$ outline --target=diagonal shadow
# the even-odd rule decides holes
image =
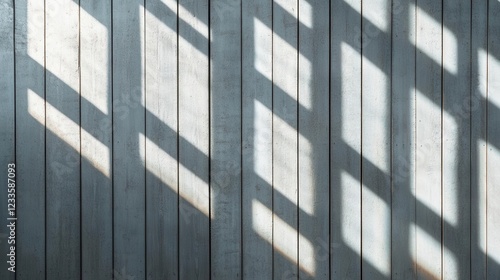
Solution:
[[[187,147],[192,152],[197,155],[201,158],[207,159],[206,155],[199,151],[187,141],[179,138],[179,141],[184,143],[183,145]],[[451,115],[456,118],[461,118],[460,112],[457,112],[453,106],[455,104],[450,104],[444,103],[444,109],[450,112]],[[379,175],[385,177],[389,176],[385,174],[375,166],[369,163],[368,159],[363,158],[362,160],[366,166],[371,166],[372,172],[381,174]],[[486,106],[487,104],[490,109],[490,113],[498,115],[499,109],[493,104],[488,103],[483,98],[480,102]],[[460,82],[458,78],[450,73],[444,72],[444,79],[451,83],[456,83]],[[67,87],[63,82],[58,81],[57,77],[52,77],[51,72],[44,69],[48,75],[48,79],[56,82],[59,86],[63,87]],[[175,138],[178,133],[170,128],[166,127],[165,132],[168,136],[167,139]],[[81,99],[85,106],[91,109],[94,114],[99,116],[100,113],[98,109],[92,107],[92,104],[87,104],[85,99]],[[172,156],[176,156],[170,146],[165,147],[165,143],[163,142],[158,145],[163,147],[168,154],[172,153]],[[307,114],[312,114],[314,113],[300,106],[299,110],[302,116],[307,116]],[[487,139],[492,142],[490,143],[498,148],[500,139]],[[187,168],[196,172],[196,168],[189,166],[190,162],[180,162]],[[137,134],[143,132],[144,134],[144,130],[139,126],[132,131]],[[138,167],[140,160],[134,158],[131,162],[133,166]],[[274,91],[284,99],[289,98],[284,92]],[[130,142],[127,144],[131,145],[134,150],[138,150],[139,148],[137,143]],[[385,34],[384,32],[380,31],[380,36],[384,36],[384,40],[390,40],[389,35]],[[105,142],[105,139],[99,134],[93,135],[102,142]],[[352,16],[361,17],[361,15],[353,10],[349,14]],[[158,120],[154,120],[154,116],[151,116],[150,113],[146,112],[146,118],[150,118],[157,122],[162,122]],[[65,115],[70,116],[70,112],[64,112],[66,108],[57,108],[62,111]],[[358,176],[358,180],[361,181],[360,175],[353,171],[353,176]],[[425,60],[430,62],[425,62],[431,64],[432,62],[430,58],[424,56]],[[356,151],[352,151],[353,157],[358,156]],[[266,105],[269,105],[265,98],[262,103]],[[448,230],[452,232],[458,229],[449,228]],[[302,213],[302,217],[308,217],[306,213]],[[133,82],[133,84],[141,84],[137,81]],[[406,45],[408,48],[412,47],[411,44]],[[290,201],[290,208],[294,207]],[[64,90],[66,91],[70,91],[69,87]],[[346,169],[352,169],[348,166],[345,166]],[[447,231],[447,227],[452,227],[448,225],[444,230]],[[442,237],[434,237],[439,240]],[[286,120],[286,116],[279,116],[282,117]],[[441,219],[440,217],[436,216],[436,219]],[[356,42],[351,42],[351,44],[356,44]],[[291,100],[289,102],[295,102],[297,101]],[[387,201],[388,205],[390,205],[390,201]],[[267,185],[268,189],[272,187]],[[129,115],[124,118],[128,119]],[[370,187],[369,183],[366,187]],[[37,67],[44,68],[38,65]],[[118,119],[121,117],[117,115]],[[363,265],[369,265],[367,264],[363,263]],[[204,40],[201,37],[200,40]],[[82,129],[86,129],[83,126]],[[128,178],[125,175],[124,178]],[[462,189],[465,186],[461,186]],[[273,205],[269,205],[270,208]],[[298,127],[293,127],[296,129]],[[137,64],[138,62],[134,62]],[[78,120],[74,120],[75,122]],[[299,216],[301,215],[299,212]]]

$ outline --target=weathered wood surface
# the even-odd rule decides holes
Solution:
[[[486,246],[487,258],[487,279],[498,279],[500,276],[500,239],[495,237],[500,236],[500,204],[494,202],[500,200],[500,172],[498,172],[498,166],[500,163],[500,127],[499,123],[500,115],[500,80],[497,78],[500,73],[500,18],[497,16],[500,11],[500,3],[496,1],[489,1],[488,9],[488,41],[487,48],[488,54],[487,73],[488,77],[487,81],[486,106],[487,117],[486,141],[487,148],[486,161],[487,175],[486,179],[487,185],[487,210],[486,208],[487,218],[486,224],[487,230],[486,236],[487,236]]]
[[[391,156],[392,166],[392,190],[391,263],[392,279],[416,279],[416,267],[412,258],[416,256],[410,252],[415,252],[417,244],[412,227],[406,226],[414,221],[415,213],[415,135],[415,55],[416,47],[407,41],[415,41],[416,31],[416,13],[410,8],[411,0],[394,2],[392,9],[393,16],[392,23],[392,70],[391,74],[392,96],[391,100],[392,104],[392,152]]]
[[[81,0],[80,5],[80,56],[81,80],[86,82],[81,82],[81,153],[82,157],[81,176],[81,205],[93,205],[93,207],[81,207],[81,242],[82,266],[81,277],[85,279],[109,279],[113,274],[112,252],[113,248],[113,216],[112,201],[113,197],[112,180],[113,174],[111,169],[112,159],[112,118],[111,35],[108,31],[111,27],[111,1]]]
[[[15,82],[14,35],[14,1],[10,0],[2,0],[0,3],[0,64],[4,72],[0,77],[0,144],[0,165],[5,167],[5,172],[0,173],[0,181],[6,186],[1,188],[0,193],[3,208],[0,217],[1,221],[6,221],[10,217],[7,207],[10,199],[15,198],[15,194],[11,190],[16,188],[9,188],[9,178],[16,180],[9,173],[15,174],[15,172],[9,172],[9,167],[15,167]],[[5,267],[0,272],[0,279],[15,279],[15,274],[6,269],[11,265],[6,266],[10,258],[7,254],[10,252],[10,246],[7,239],[10,234],[10,229],[6,226],[0,229],[0,248],[3,254],[0,258]]]
[[[414,259],[417,266],[417,278],[430,277],[441,279],[442,275],[441,248],[441,235],[442,229],[441,222],[442,214],[441,210],[442,196],[442,176],[441,172],[442,162],[442,112],[441,108],[442,92],[442,77],[441,73],[442,49],[442,1],[429,1],[425,0],[414,6],[413,11],[416,15],[417,26],[416,37],[416,80],[415,84],[417,89],[415,101],[416,111],[416,156],[415,187],[416,207],[415,222],[411,225],[411,229],[414,234],[417,246]]]
[[[178,163],[178,113],[177,109],[178,103],[177,69],[178,55],[177,24],[177,1],[166,2],[172,6],[165,5],[162,1],[154,0],[146,0],[145,31],[145,46],[146,122],[145,165],[147,171],[146,176],[146,279],[174,279],[178,277],[178,228]]]
[[[113,276],[119,275],[136,279],[146,279],[146,217],[145,162],[146,155],[145,124],[145,70],[144,1],[134,0],[113,1],[112,24],[113,57],[112,62],[113,74],[112,78],[113,92],[113,121],[112,125],[113,135],[113,170]]]
[[[71,0],[0,0],[0,184],[0,218],[7,220],[7,163],[17,163],[17,259],[15,275],[2,268],[0,279],[492,279],[500,278],[499,195],[500,136],[499,132],[500,104],[498,75],[500,71],[499,2],[492,0],[469,1],[391,0],[362,1],[276,0],[127,0],[123,1]],[[0,231],[1,260],[7,261],[8,238],[5,226]]]
[[[298,57],[297,53],[298,45],[298,0],[280,0],[273,2],[273,71],[272,75],[273,83],[273,132],[273,206],[271,210],[273,214],[273,240],[274,254],[273,263],[274,267],[273,274],[274,279],[298,279],[299,275],[298,262],[298,203],[298,100]]]
[[[241,166],[241,145],[242,141],[241,120],[242,111],[241,96],[241,6],[242,0],[211,0],[210,5],[210,116],[210,194],[211,202],[210,207],[211,229],[211,278],[225,280],[241,278],[242,273],[241,230],[241,205],[242,201]],[[218,10],[224,8],[224,13]]]
[[[210,134],[209,125],[210,121],[209,92],[209,31],[208,27],[209,17],[209,0],[195,1],[180,0],[178,13],[179,67],[178,79],[179,83],[179,183],[179,279],[210,279],[210,191],[209,187],[210,165],[209,154]]]
[[[362,234],[361,249],[363,261],[362,266],[362,278],[379,279],[390,278],[391,272],[391,171],[391,91],[391,43],[390,36],[382,36],[386,34],[391,34],[391,0],[377,0],[375,1],[362,1],[363,16],[361,33],[368,35],[362,38],[362,84],[361,117],[362,121],[361,138],[362,145],[361,180],[362,187],[361,194],[362,199],[361,214],[362,223],[361,228]],[[379,30],[380,34],[375,35],[373,29]]]
[[[330,205],[331,212],[330,233],[330,242],[324,243],[330,252],[331,274],[331,279],[361,279],[361,273],[361,204],[361,156],[361,59],[361,18],[361,0],[342,1],[344,0],[336,0],[331,3],[331,31],[330,104]],[[345,28],[334,28],[337,26],[345,26]]]
[[[16,1],[15,10],[15,21],[16,103],[16,161],[18,174],[30,174],[26,176],[17,176],[17,204],[18,212],[17,243],[18,241],[16,279],[34,279],[46,273],[46,230],[46,203],[45,196],[46,192],[45,129],[45,63],[44,2],[35,0],[28,0],[24,1]],[[32,102],[38,100],[42,102]]]
[[[272,99],[272,72],[273,68],[272,59],[272,0],[246,1],[242,0],[242,9],[242,224],[242,274],[244,279],[271,279],[273,274],[273,222],[272,211],[264,209],[272,209],[272,180],[273,176],[272,159]]]
[[[78,4],[71,0],[46,0],[45,5],[45,65],[46,93],[45,97],[46,151],[46,214],[46,278],[51,279],[74,279],[80,277],[81,273],[81,163],[82,156],[81,151],[80,63],[79,56],[80,43],[79,8]],[[43,99],[28,90],[28,102],[43,103]]]

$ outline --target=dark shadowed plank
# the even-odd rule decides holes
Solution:
[[[113,171],[114,179],[113,192],[114,262],[114,274],[118,274],[124,277],[132,277],[136,279],[146,279],[145,217],[145,123],[144,59],[144,2],[139,0],[127,0],[125,1],[113,1],[113,63]]]
[[[11,222],[6,219],[11,217],[7,209],[10,208],[8,204],[14,202],[16,198],[15,179],[11,177],[9,173],[15,174],[14,170],[9,171],[9,166],[15,168],[15,84],[14,45],[14,4],[12,0],[0,0],[0,64],[2,68],[2,74],[0,77],[0,166],[1,170],[0,177],[0,181],[3,185],[0,192],[1,220],[6,221],[7,225]],[[6,269],[12,266],[8,264],[11,245],[9,241],[10,229],[5,226],[0,230],[0,247],[3,254],[0,259],[3,264],[0,274],[0,279],[15,279],[15,273],[16,267],[13,267],[13,272]],[[14,180],[9,182],[9,177]],[[17,227],[17,222],[14,221]]]
[[[488,19],[487,0],[481,0],[479,1],[472,1],[471,13],[472,11],[471,23],[473,31],[471,35],[471,94],[470,101],[471,123],[471,154],[471,215],[470,219],[471,223],[471,279],[486,279],[486,264],[487,260],[485,252],[486,250],[486,182],[486,132],[487,124],[486,105],[485,101],[487,90],[487,37]]]
[[[82,183],[82,209],[81,213],[82,241],[82,279],[109,279],[113,275],[112,196],[112,127],[111,42],[111,1],[82,0],[80,4],[81,44],[80,48],[81,82],[81,145],[82,165],[81,169]]]
[[[211,34],[210,57],[211,62],[210,73],[210,104],[211,112],[210,132],[211,180],[210,184],[211,194],[210,216],[211,220],[211,276],[215,279],[241,279],[241,141],[241,0],[211,0],[210,5],[210,24]]]
[[[17,279],[35,279],[41,275],[45,275],[46,268],[45,251],[45,155],[45,97],[44,48],[45,44],[44,31],[44,2],[34,0],[18,0],[15,7],[16,21],[15,35],[16,45],[16,149],[18,180],[17,198],[19,219],[17,237],[18,246],[17,267],[18,265]]]
[[[408,0],[397,0],[393,2],[392,15],[392,39],[393,43],[392,52],[392,133],[392,230],[391,248],[392,254],[392,278],[397,279],[416,279],[415,265],[413,260],[416,247],[416,239],[411,224],[415,217],[415,90],[415,45],[408,42],[415,42],[415,11],[409,7],[413,3]]]

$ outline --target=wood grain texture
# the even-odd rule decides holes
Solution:
[[[273,2],[273,133],[273,216],[274,278],[283,279],[298,279],[299,275],[298,262],[298,170],[298,157],[297,153],[298,143],[298,119],[297,115],[298,109],[298,52],[298,26],[297,22],[298,16],[298,1],[282,1]]]
[[[81,0],[80,5],[80,44],[81,86],[81,154],[82,158],[81,175],[81,202],[82,264],[81,279],[108,279],[113,276],[113,251],[112,166],[112,118],[111,35],[111,1]]]
[[[487,183],[487,250],[487,279],[498,279],[500,276],[500,239],[495,237],[500,236],[500,204],[494,202],[500,200],[500,174],[497,167],[500,163],[500,127],[497,122],[500,118],[500,82],[498,78],[500,71],[500,18],[497,16],[500,11],[500,3],[495,1],[489,1],[488,20],[488,65],[487,112],[487,136],[486,140],[487,144],[487,175],[486,179]]]
[[[15,12],[16,90],[16,156],[18,179],[17,183],[18,225],[17,240],[18,244],[17,251],[17,279],[34,279],[46,273],[45,224],[46,219],[45,212],[46,207],[45,196],[46,169],[45,162],[45,66],[44,61],[45,43],[44,24],[45,14],[43,2],[34,0],[16,1]],[[42,102],[33,104],[33,97],[29,94],[36,94]]]
[[[195,1],[179,0],[179,120],[179,275],[179,279],[210,279],[210,226],[209,149],[210,138],[209,129],[209,63],[208,52],[209,46],[208,33],[209,11],[208,0]]]
[[[486,219],[486,155],[487,151],[486,146],[486,141],[487,119],[486,110],[487,78],[488,80],[487,69],[488,19],[487,0],[472,2],[471,13],[471,23],[473,32],[471,34],[471,95],[470,100],[471,124],[471,168],[470,172],[471,176],[471,215],[470,219],[471,233],[471,279],[486,279],[486,269],[487,257],[485,253],[487,236]]]
[[[441,171],[442,162],[441,157],[442,140],[441,125],[441,91],[442,87],[441,76],[442,27],[441,23],[442,5],[441,1],[433,1],[421,0],[414,9],[417,23],[416,45],[417,49],[416,60],[416,139],[416,217],[415,224],[413,224],[417,246],[415,260],[417,267],[417,278],[428,277],[441,278],[442,274],[441,253],[441,205],[442,199],[441,184],[442,180]]]
[[[271,279],[417,279],[496,279],[500,277],[498,195],[500,154],[498,75],[500,64],[498,1],[320,0],[119,0],[0,0],[0,148],[0,164],[16,161],[18,178],[17,274],[0,271],[0,279],[36,279]],[[6,230],[0,230],[0,246],[7,251]],[[6,206],[7,191],[0,192],[0,205]]]
[[[362,159],[362,256],[363,260],[362,269],[362,277],[373,279],[383,279],[391,276],[391,182],[390,178],[391,170],[390,150],[391,142],[391,85],[390,81],[391,73],[391,42],[388,38],[391,33],[391,1],[383,0],[362,2],[363,17],[362,24],[362,51],[363,55],[362,64]]]
[[[80,89],[79,56],[79,5],[71,0],[49,0],[45,2],[46,8],[45,17],[46,51],[45,56],[46,66],[46,164],[46,258],[47,279],[75,279],[80,277],[81,264],[80,191],[80,154]],[[44,103],[35,93],[30,93],[27,98],[33,98],[33,103]]]
[[[0,194],[2,213],[0,217],[4,222],[10,217],[7,209],[10,202],[15,201],[10,199],[15,199],[15,193],[12,192],[8,184],[10,176],[8,166],[16,163],[15,152],[15,78],[14,39],[14,3],[10,0],[2,0],[0,3],[0,63],[3,73],[0,77],[0,144],[0,166],[5,169],[0,175],[0,182],[6,185],[1,189]],[[10,244],[8,243],[10,232],[9,227],[3,227],[0,231],[0,247],[2,252],[5,252],[0,259],[5,266],[0,270],[0,278],[5,279],[15,279],[15,272],[7,271],[9,258],[7,255],[10,251]]]
[[[361,123],[361,18],[361,0],[342,1],[344,0],[336,0],[331,3],[331,70],[330,143],[330,181],[331,194],[330,198],[331,220],[330,224],[331,234],[330,242],[326,244],[330,248],[331,268],[331,279],[361,279],[361,273]]]
[[[271,279],[273,266],[272,229],[272,191],[272,74],[272,1],[265,0],[257,1],[242,1],[242,159],[242,266],[242,275],[244,279]]]
[[[136,279],[146,279],[146,268],[145,241],[146,237],[145,206],[145,126],[144,51],[144,2],[139,0],[128,0],[126,1],[113,1],[113,62],[113,172],[114,176],[113,190],[114,266],[114,274],[125,274]]]
[[[211,277],[217,279],[236,279],[241,278],[241,168],[241,45],[241,0],[214,0],[210,2],[210,16],[211,41],[210,48],[210,105],[211,111],[210,132],[211,200],[210,211],[211,223]],[[221,13],[219,9],[225,9]]]
[[[298,49],[299,53],[298,66],[298,134],[298,193],[299,201],[298,228],[299,236],[298,255],[301,278],[329,279],[329,246],[325,246],[329,241],[329,171],[329,77],[329,60],[324,58],[329,57],[329,1],[311,1],[299,0],[298,17],[300,22],[298,32]]]
[[[177,107],[178,103],[177,90],[177,1],[166,2],[172,6],[170,7],[160,1],[148,0],[146,4],[146,64],[146,147],[146,234],[147,279],[176,279],[178,275],[178,185],[177,130],[178,114]]]
[[[392,261],[392,279],[416,279],[416,268],[414,262],[416,247],[415,235],[410,225],[415,219],[415,124],[415,45],[408,42],[415,42],[416,31],[415,10],[410,8],[412,1],[394,1],[392,8],[392,73],[391,77],[392,91],[392,152],[391,156],[392,166],[392,237],[391,241]]]
[[[470,137],[471,132],[470,113],[470,104],[466,104],[470,96],[470,71],[471,1],[452,1],[445,0],[443,7],[443,102],[444,111],[443,116],[442,138],[443,143],[442,152],[443,157],[442,182],[443,199],[442,203],[443,215],[443,267],[443,279],[449,279],[470,278],[471,274],[470,267],[470,188],[470,150],[471,146]]]

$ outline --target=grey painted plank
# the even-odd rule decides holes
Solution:
[[[471,279],[485,279],[486,277],[486,212],[486,152],[486,103],[484,102],[487,91],[487,37],[488,19],[487,0],[473,1],[471,9],[472,30],[471,45],[471,95],[470,99],[471,125],[471,206]]]
[[[441,1],[435,1],[421,0],[415,9],[417,26],[416,43],[417,50],[416,59],[416,86],[417,90],[416,97],[416,161],[416,219],[412,229],[415,233],[417,246],[415,258],[418,278],[435,278],[440,279],[442,274],[441,255],[441,142],[441,64],[442,38],[441,17],[442,5]]]
[[[443,138],[442,192],[443,191],[442,210],[444,228],[443,229],[443,279],[466,279],[471,277],[470,264],[470,148],[470,109],[468,104],[464,103],[470,96],[470,53],[471,1],[453,1],[445,0],[443,7],[443,67],[446,74],[443,77],[443,107],[453,109],[443,112],[442,128]]]
[[[329,279],[329,246],[325,246],[329,241],[329,171],[329,69],[329,60],[324,58],[329,57],[329,27],[330,5],[328,1],[313,1],[299,0],[299,36],[298,49],[300,54],[298,63],[299,67],[298,98],[299,103],[298,116],[298,166],[299,178],[298,182],[299,210],[298,222],[299,226],[299,273],[302,278]]]
[[[276,278],[327,277],[329,251],[332,278],[360,278],[362,259],[364,277],[406,279],[418,277],[451,278],[499,278],[498,233],[498,207],[494,204],[498,177],[494,168],[499,164],[497,75],[498,69],[498,2],[479,2],[444,3],[444,30],[441,26],[441,2],[421,0],[416,4],[392,2],[393,31],[387,21],[388,1],[364,2],[363,32],[355,32],[361,26],[361,1],[332,2],[331,104],[326,99],[325,43],[327,4],[311,1],[243,2],[242,50],[240,50],[239,1],[213,2],[210,21],[207,2],[181,2],[179,12],[179,104],[177,109],[177,1],[147,0],[145,19],[139,1],[114,2],[114,80],[111,79],[111,3],[83,0],[80,7],[72,2],[47,1],[47,57],[44,56],[44,5],[38,1],[16,1],[16,112],[19,221],[18,234],[18,279],[33,279],[45,274],[47,260],[49,277],[79,278],[80,156],[82,177],[82,278],[109,279],[110,274],[136,277],[206,279],[210,277],[209,222],[212,216],[212,277],[217,278],[270,278],[273,271]],[[13,95],[2,95],[1,114],[6,114],[1,129],[12,129]],[[12,58],[12,30],[2,27],[1,61]],[[45,110],[47,110],[47,226],[48,257],[45,261]],[[326,165],[328,105],[331,109],[330,175]],[[326,179],[331,183],[331,238],[323,220],[328,219]],[[13,70],[0,78],[3,92],[13,91]],[[114,224],[109,222],[112,214],[111,163],[115,172]],[[209,154],[213,154],[212,206],[209,197]],[[209,20],[212,25],[212,70],[208,65]],[[212,124],[209,123],[209,71],[212,71]],[[111,116],[114,120],[115,162],[111,157]],[[392,237],[383,217],[392,208]],[[363,48],[363,104],[361,108],[361,44]],[[44,58],[47,58],[47,105],[44,88]],[[486,46],[486,12],[489,16],[490,44]],[[441,58],[444,62],[444,92],[441,96]],[[371,225],[388,229],[372,237]],[[13,145],[11,134],[3,133],[2,143]],[[111,225],[115,227],[115,249],[112,257]],[[0,23],[12,26],[11,17],[3,16]],[[81,57],[81,98],[77,59]],[[444,226],[444,252],[441,248],[441,221]],[[363,232],[361,228],[361,189],[363,196]],[[81,32],[81,54],[78,55],[78,28]],[[112,111],[111,84],[116,87]],[[389,187],[388,173],[392,172],[392,197]],[[413,44],[417,44],[416,63],[413,59]],[[392,256],[383,248],[392,243]],[[415,14],[418,33],[412,33]],[[392,33],[392,55],[387,37]],[[274,5],[274,27],[272,18],[270,5]],[[388,162],[392,150],[392,170]],[[363,108],[363,133],[360,125]],[[364,140],[361,159],[361,134]],[[363,233],[363,255],[360,259]]]
[[[81,153],[82,159],[81,176],[82,208],[81,212],[82,252],[82,279],[110,279],[113,275],[113,244],[112,189],[112,109],[111,50],[111,1],[81,0],[80,5],[80,32],[81,97],[83,101],[81,105]]]
[[[210,184],[211,194],[210,216],[211,220],[211,276],[215,279],[236,279],[241,278],[241,155],[241,15],[241,0],[212,0],[210,4],[210,25],[211,33],[210,58],[211,62],[210,69],[210,105],[211,111],[210,134],[211,180]]]
[[[242,220],[243,224],[242,237],[243,279],[271,279],[273,266],[272,227],[272,89],[272,0],[260,0],[258,1],[242,1],[242,89]]]
[[[79,9],[77,4],[71,0],[47,0],[46,4],[46,52],[45,56],[47,73],[46,84],[46,181],[46,242],[47,250],[46,254],[47,278],[54,279],[75,279],[80,277],[81,266],[80,235],[80,143],[79,48]]]
[[[210,220],[209,173],[209,79],[209,58],[207,57],[209,44],[208,35],[209,8],[207,0],[199,1],[188,1],[180,0],[179,5],[179,20],[183,19],[187,24],[179,25],[179,113],[179,238],[179,279],[210,279]]]
[[[355,0],[336,0],[331,2],[331,104],[330,113],[331,121],[330,142],[331,156],[331,198],[330,202],[331,214],[331,237],[329,245],[331,253],[331,279],[361,279],[361,273],[361,168],[361,42],[361,10],[361,0]]]
[[[362,77],[362,212],[362,277],[373,279],[386,279],[391,277],[391,186],[390,176],[391,172],[390,157],[391,131],[390,127],[391,119],[391,85],[390,81],[391,73],[391,42],[373,31],[377,29],[386,34],[391,34],[391,1],[386,0],[362,1],[363,18],[362,22],[363,42]],[[365,57],[372,57],[371,61]]]
[[[0,3],[0,65],[2,65],[2,75],[0,78],[0,164],[4,171],[0,174],[0,181],[4,185],[1,190],[0,195],[2,212],[0,218],[8,224],[7,220],[10,216],[7,210],[8,204],[16,201],[15,177],[11,177],[9,173],[17,174],[14,172],[9,172],[9,167],[15,167],[15,88],[14,31],[14,3],[10,0],[2,0]],[[16,268],[9,264],[10,258],[7,254],[10,254],[10,249],[12,245],[9,238],[10,229],[5,226],[0,231],[0,248],[3,253],[0,259],[3,264],[0,274],[0,279],[15,279],[15,272]],[[8,270],[12,266],[13,272]],[[9,181],[8,178],[11,178],[15,181]]]
[[[17,198],[19,218],[17,232],[17,262],[18,270],[16,274],[17,279],[35,279],[41,275],[45,275],[46,268],[45,251],[45,117],[45,100],[44,49],[45,44],[44,31],[44,5],[43,1],[23,0],[18,0],[15,5],[16,73],[16,149],[18,181]],[[38,100],[42,102],[32,102]]]
[[[392,81],[392,184],[392,236],[391,245],[392,257],[392,279],[416,279],[416,273],[413,255],[416,249],[416,241],[414,232],[410,225],[415,219],[415,108],[415,45],[411,44],[409,40],[414,42],[416,34],[415,25],[415,10],[410,9],[411,1],[405,0],[393,2],[392,13],[392,73],[391,77]]]
[[[298,58],[297,54],[298,26],[297,22],[298,14],[298,0],[288,1],[281,0],[273,2],[273,127],[273,189],[274,193],[273,200],[273,218],[274,278],[297,279],[299,275],[298,264],[298,215],[297,211],[298,201],[298,168],[297,163],[298,159],[297,150],[298,145],[297,118],[298,106],[297,102],[298,96],[297,80]]]
[[[500,80],[497,78],[500,73],[500,19],[498,15],[500,12],[500,3],[497,1],[489,1],[488,30],[488,69],[487,73],[488,77],[487,106],[487,173],[487,248],[487,279],[500,279],[500,239],[497,237],[500,236],[500,205],[498,202],[500,198],[500,174],[497,169],[500,164],[500,127],[497,122],[500,118]]]
[[[113,27],[113,167],[114,180],[113,193],[114,261],[114,274],[124,274],[135,279],[145,279],[146,273],[145,238],[145,144],[144,128],[145,124],[144,59],[144,14],[143,7],[145,2],[138,0],[129,0],[125,1],[113,1],[112,21]]]
[[[146,5],[146,109],[148,113],[146,119],[146,167],[147,171],[146,180],[146,221],[147,279],[176,279],[178,275],[178,209],[177,134],[177,1],[164,2],[172,5],[171,9],[162,2],[155,0],[147,0]]]

